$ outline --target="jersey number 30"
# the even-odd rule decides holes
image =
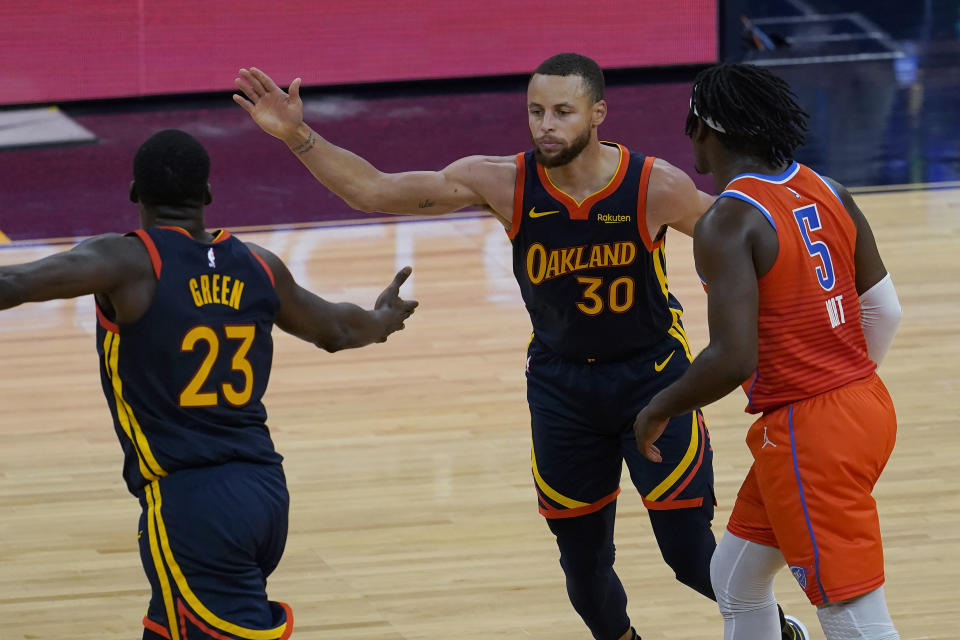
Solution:
[[[584,285],[583,300],[577,303],[577,308],[586,315],[599,315],[605,308],[616,313],[624,313],[634,305],[635,297],[635,284],[633,279],[622,275],[611,282],[605,297],[598,293],[604,283],[603,277],[577,277],[578,283]]]
[[[812,204],[792,211],[809,254],[809,256],[820,259],[821,264],[815,267],[819,284],[825,291],[829,291],[835,286],[835,274],[829,249],[826,243],[822,241],[812,241],[811,232],[816,231],[822,228],[816,205]]]
[[[191,352],[198,348],[198,343],[206,343],[207,352],[198,369],[179,396],[180,407],[211,407],[219,405],[219,392],[230,405],[242,406],[251,399],[253,388],[253,368],[247,356],[255,336],[256,325],[224,325],[224,336],[229,340],[240,341],[231,359],[231,370],[239,372],[243,378],[243,386],[238,390],[232,383],[224,382],[215,391],[202,391],[218,358],[220,347],[220,338],[213,328],[206,326],[198,326],[188,330],[181,343],[181,351]]]

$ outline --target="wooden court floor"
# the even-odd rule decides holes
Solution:
[[[270,596],[294,606],[296,638],[396,640],[522,638],[533,640],[585,640],[589,635],[567,603],[555,545],[537,509],[529,471],[529,436],[523,372],[529,327],[511,271],[510,245],[492,218],[460,218],[242,234],[282,255],[302,284],[328,298],[370,304],[398,266],[413,264],[415,273],[404,292],[422,303],[406,330],[381,345],[329,355],[277,332],[275,365],[267,401],[273,438],[283,455],[292,498],[290,535],[284,560],[270,582]],[[0,313],[0,636],[3,640],[81,638],[138,639],[148,593],[136,549],[138,506],[120,482],[121,455],[99,385],[91,298],[26,306]],[[889,607],[904,639],[954,638],[960,606],[960,421],[957,406],[960,390],[960,189],[860,195],[858,200],[870,219],[904,307],[903,324],[881,372],[893,395],[901,421],[897,447],[876,492],[885,539]],[[714,604],[679,585],[659,557],[641,501],[627,481],[619,503],[617,568],[630,596],[629,612],[645,640],[720,638],[722,625]],[[749,420],[738,392],[706,409],[715,455],[718,535],[722,530],[749,458],[743,439]],[[695,349],[705,345],[705,298],[692,271],[689,240],[671,231],[668,243],[670,285],[687,309],[685,323]],[[786,570],[777,580],[778,599],[822,638],[814,612]],[[64,247],[40,246],[0,248],[0,264],[28,261]]]

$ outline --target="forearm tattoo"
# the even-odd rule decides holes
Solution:
[[[315,133],[311,131],[309,135],[307,140],[291,148],[296,153],[301,155],[306,153],[311,150],[315,146],[317,141],[317,137]]]
[[[426,208],[432,207],[435,203],[429,199],[425,199],[419,202],[419,208],[423,209]]]

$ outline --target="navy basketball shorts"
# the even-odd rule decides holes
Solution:
[[[279,563],[286,542],[289,500],[282,466],[235,462],[221,465],[177,471],[146,486],[140,496],[142,511],[139,528],[139,545],[142,562],[153,592],[144,621],[144,639],[282,640],[288,638],[294,625],[288,605],[267,600],[266,579]]]
[[[712,458],[709,436],[702,413],[697,411],[672,418],[656,443],[664,461],[652,463],[639,452],[632,428],[635,416],[657,392],[678,378],[690,364],[682,343],[669,337],[655,349],[634,358],[613,362],[578,362],[562,358],[534,339],[529,346],[526,377],[532,428],[532,468],[541,514],[548,518],[576,517],[597,511],[618,497],[623,463],[627,464],[631,479],[648,510],[658,510],[699,507],[706,501],[714,502]]]

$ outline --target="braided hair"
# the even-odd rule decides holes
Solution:
[[[808,114],[796,103],[796,96],[786,81],[761,66],[742,64],[719,64],[701,71],[695,78],[685,131],[688,136],[692,136],[699,118],[716,131],[717,137],[726,148],[760,158],[770,165],[775,167],[793,159],[794,151],[805,142]]]

